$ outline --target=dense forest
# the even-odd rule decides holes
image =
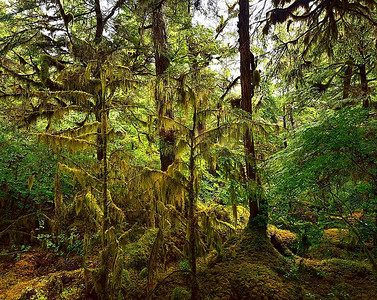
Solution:
[[[377,299],[377,2],[373,0],[107,0],[0,0],[0,299],[292,299]]]

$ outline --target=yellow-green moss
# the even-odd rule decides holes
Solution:
[[[175,287],[173,291],[171,296],[171,300],[186,300],[190,299],[191,293],[182,287]]]

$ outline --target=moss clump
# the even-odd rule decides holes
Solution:
[[[335,244],[341,244],[345,242],[349,242],[350,238],[350,235],[349,230],[345,229],[337,228],[330,228],[332,229],[328,229],[324,230],[324,234],[323,238]]]
[[[129,273],[127,270],[123,269],[122,272],[122,285],[127,286],[128,289],[132,291],[134,288],[135,290],[135,283],[133,282]]]
[[[347,260],[339,259],[330,259],[325,262],[330,265],[333,271],[341,274],[346,277],[363,276],[369,275],[372,273],[369,266],[368,266],[361,262]]]
[[[147,264],[151,249],[157,235],[157,229],[152,229],[145,232],[140,238],[137,242],[127,244],[125,248],[126,257],[125,258],[125,265],[126,269],[131,268],[140,271],[147,266]]]
[[[290,231],[281,229],[279,229],[275,226],[271,225],[268,225],[267,233],[269,237],[274,236],[283,244],[289,247],[294,243],[297,243],[297,238],[295,234]]]
[[[286,256],[291,256],[292,254],[292,250],[294,246],[298,242],[297,238],[295,234],[287,230],[278,229],[277,227],[272,225],[268,225],[267,232],[268,237],[269,237],[271,242],[278,251],[282,254]]]
[[[143,268],[139,274],[139,277],[142,279],[146,279],[148,275],[148,268],[144,267],[146,268]]]
[[[171,296],[171,300],[186,300],[190,299],[191,293],[182,287],[178,287],[180,286],[176,287],[175,287],[173,291]]]

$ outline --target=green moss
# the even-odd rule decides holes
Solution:
[[[60,295],[60,298],[64,300],[69,300],[74,298],[74,296],[78,294],[78,287],[71,287],[64,289]]]
[[[371,273],[371,271],[365,263],[354,261],[339,259],[330,259],[326,261],[327,263],[332,265],[333,268],[345,275],[348,276],[367,275],[365,274]]]
[[[139,274],[139,277],[142,279],[146,279],[148,275],[148,268],[144,267],[146,268],[143,268]]]
[[[132,280],[128,271],[124,269],[122,271],[122,285],[128,286],[126,287],[131,290],[135,289],[135,284]]]
[[[175,287],[171,296],[171,300],[186,300],[190,299],[191,294],[190,293],[190,292],[181,287],[177,286],[179,287]]]
[[[147,264],[152,246],[154,242],[157,235],[157,229],[152,229],[145,232],[140,238],[137,242],[127,244],[125,247],[125,251],[126,255],[125,260],[125,268],[132,268],[140,271],[147,266]]]

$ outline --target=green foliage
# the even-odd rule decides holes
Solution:
[[[284,277],[288,278],[292,278],[294,279],[298,277],[299,275],[299,266],[298,264],[294,264],[292,268],[286,273],[285,272]]]
[[[124,270],[123,268],[121,277],[122,275],[121,281],[122,279],[122,285],[126,286],[127,288],[131,290],[135,289],[135,284],[132,280],[129,273],[125,268]]]
[[[80,236],[76,233],[76,229],[72,227],[70,234],[62,233],[58,235],[53,235],[46,233],[40,233],[35,236],[44,249],[57,253],[56,254],[62,255],[66,252],[76,254],[83,256],[84,254],[83,239],[80,239]]]
[[[197,288],[196,260],[215,248],[219,256],[226,256],[224,240],[246,224],[247,204],[254,204],[263,211],[270,209],[270,217],[258,215],[247,229],[262,228],[268,221],[295,232],[298,240],[292,250],[301,256],[321,247],[328,228],[344,229],[355,248],[373,240],[377,243],[376,213],[377,195],[377,126],[375,104],[376,57],[374,23],[375,2],[361,1],[366,7],[350,1],[317,1],[308,7],[309,1],[275,0],[273,9],[267,13],[264,35],[276,29],[270,38],[252,45],[256,67],[251,77],[253,100],[247,112],[240,108],[250,103],[240,103],[237,74],[233,68],[238,47],[222,38],[223,34],[231,38],[233,33],[225,34],[238,5],[228,6],[228,15],[213,16],[219,23],[215,32],[206,25],[196,24],[186,1],[110,1],[105,7],[102,1],[37,1],[5,2],[0,11],[0,22],[3,26],[0,33],[0,108],[3,113],[0,128],[0,189],[1,237],[20,224],[47,249],[59,254],[68,253],[84,255],[93,251],[99,252],[99,268],[90,269],[85,256],[85,280],[93,282],[99,298],[119,299],[123,292],[136,289],[137,282],[146,279],[148,297],[158,270],[178,262],[178,268],[191,276],[192,292]],[[153,24],[156,11],[161,14],[163,39],[156,39]],[[171,299],[187,299],[191,294],[181,287],[175,287]],[[300,266],[294,265],[284,276],[291,280],[299,279]],[[76,218],[83,221],[84,230],[66,229]],[[266,237],[256,235],[259,249],[267,252]],[[159,169],[163,157],[170,158],[166,172]],[[82,240],[82,231],[93,233],[95,238]],[[262,272],[253,272],[257,277],[270,271],[264,265]],[[167,68],[158,71],[162,56]],[[251,254],[256,246],[245,243]],[[339,290],[333,293],[345,297]]]
[[[140,271],[139,276],[141,279],[146,279],[148,276],[148,268],[144,267],[146,268],[144,268]]]
[[[376,190],[373,183],[376,179],[377,170],[375,145],[377,141],[377,125],[374,115],[371,111],[359,108],[347,108],[326,115],[318,122],[304,127],[297,131],[294,139],[288,148],[276,155],[269,165],[276,171],[273,177],[274,186],[270,191],[270,195],[274,195],[281,205],[274,208],[274,218],[280,219],[280,216],[286,216],[286,225],[293,226],[299,232],[300,242],[299,248],[306,251],[309,246],[318,242],[324,228],[334,226],[349,226],[358,233],[358,239],[367,240],[376,235],[376,229],[374,225],[374,202]],[[354,213],[362,209],[365,222],[355,217]]]
[[[179,265],[181,269],[182,270],[188,272],[190,271],[190,266],[188,262],[186,261],[181,261],[180,260]]]
[[[32,213],[43,207],[51,207],[54,199],[54,185],[51,180],[56,172],[56,166],[57,158],[46,146],[38,144],[36,138],[26,136],[24,132],[15,130],[14,127],[6,127],[2,125],[0,135],[0,144],[2,145],[0,149],[0,195],[3,209],[9,209],[8,213],[10,214],[12,209],[16,217],[17,210]],[[62,187],[65,192],[72,187],[69,183],[68,178],[62,177]],[[30,181],[32,175],[32,185]]]

